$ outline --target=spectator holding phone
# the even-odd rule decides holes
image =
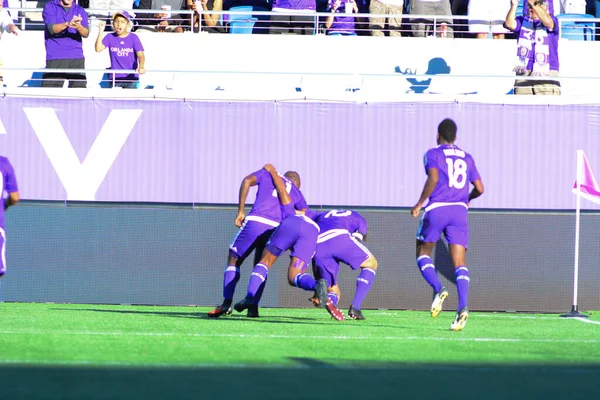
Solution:
[[[356,2],[353,0],[329,0],[330,13],[325,22],[325,26],[328,35],[347,36],[356,36],[355,25],[355,17],[351,15],[354,13],[358,13],[358,8]]]

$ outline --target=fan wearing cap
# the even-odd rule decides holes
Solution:
[[[134,33],[130,32],[131,24],[131,15],[126,11],[118,11],[113,16],[113,26],[114,32],[108,34],[102,38],[105,27],[105,21],[100,22],[98,35],[95,46],[96,53],[108,48],[110,57],[111,64],[110,69],[127,70],[134,70],[140,74],[145,74],[145,62],[144,49],[138,36]],[[109,87],[134,88],[138,88],[139,75],[131,73],[115,73],[109,75]]]

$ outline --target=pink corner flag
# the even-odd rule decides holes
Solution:
[[[581,197],[596,203],[600,205],[600,186],[597,181],[589,164],[587,158],[582,150],[577,150],[577,179],[574,185],[573,192],[578,195],[577,187],[578,189],[578,183]]]

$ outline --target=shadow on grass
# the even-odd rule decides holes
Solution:
[[[364,363],[339,366],[318,360],[296,358],[292,367],[279,366],[251,367],[240,366],[226,367],[83,367],[0,365],[0,399],[89,400],[218,399],[273,400],[307,399],[411,399],[487,399],[598,399],[598,382],[600,378],[600,365],[554,365],[440,364]]]
[[[282,324],[289,324],[330,325],[334,320],[325,320],[314,318],[283,315],[263,315],[259,318],[246,318],[246,313],[234,313],[229,316],[224,316],[217,318],[209,318],[207,313],[189,312],[155,311],[128,310],[110,309],[78,308],[53,308],[52,311],[66,311],[89,312],[107,313],[116,314],[151,315],[179,318],[183,318],[200,319],[216,321],[222,321],[226,323],[236,323],[241,321],[257,323]],[[359,328],[363,324],[368,324],[369,327],[386,328],[401,329],[404,327],[361,322],[348,319],[344,322],[340,321],[336,323],[347,323]],[[320,311],[327,314],[325,310]]]

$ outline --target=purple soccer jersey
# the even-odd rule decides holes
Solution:
[[[427,174],[430,168],[436,168],[439,173],[439,180],[434,190],[429,199],[428,206],[435,203],[467,203],[470,191],[470,183],[480,179],[475,163],[472,156],[454,145],[447,144],[443,144],[427,151],[424,158],[425,171]]]
[[[136,70],[138,67],[138,61],[137,52],[144,51],[144,49],[138,36],[134,33],[130,33],[125,37],[120,37],[115,33],[110,33],[103,38],[102,43],[108,50],[110,55],[111,65],[110,69],[123,69]],[[114,75],[116,80],[124,80],[128,81],[139,80],[139,74],[128,74],[118,73]]]
[[[317,278],[325,278],[330,286],[337,284],[337,278],[339,271],[339,263],[342,262],[348,265],[354,270],[358,269],[372,253],[360,242],[353,235],[359,234],[363,236],[367,234],[368,225],[366,219],[356,212],[348,210],[333,210],[326,213],[320,213],[316,220],[321,232],[318,237],[315,257],[314,262]]]
[[[0,157],[0,185],[2,185],[0,192],[3,198],[10,193],[17,192],[18,190],[17,182],[13,167],[6,157]],[[4,258],[5,250],[5,245],[4,212],[4,208],[3,204],[0,208],[0,251],[2,255],[0,258],[0,275],[4,274],[6,270],[5,257]]]
[[[18,188],[17,182],[13,167],[9,160],[5,157],[0,157],[0,174],[1,176],[0,183],[2,186],[0,191],[3,199],[10,193],[17,192]],[[4,215],[5,211],[3,206],[0,206],[0,227],[4,232],[4,221],[5,217]]]
[[[291,256],[296,257],[308,264],[314,256],[319,229],[318,225],[311,219],[304,215],[291,215],[283,220],[282,222],[272,235],[267,243],[266,248],[274,255],[279,256],[284,252],[291,249]]]
[[[443,231],[449,244],[457,244],[467,248],[468,244],[467,204],[469,199],[470,183],[481,179],[472,156],[456,146],[448,144],[444,144],[428,150],[424,159],[426,173],[431,168],[437,168],[439,179],[433,192],[430,197],[417,232],[417,239],[424,242],[434,243],[438,241]]]
[[[44,7],[42,15],[45,26],[45,38],[46,60],[67,59],[77,59],[84,58],[82,43],[82,38],[76,29],[69,27],[60,33],[56,34],[49,34],[49,28],[51,25],[64,23],[70,21],[76,16],[82,16],[81,25],[89,29],[88,16],[84,8],[73,2],[72,6],[66,10],[62,6],[59,0],[51,0]]]
[[[279,225],[282,219],[282,207],[270,173],[263,169],[252,173],[256,178],[258,188],[255,201],[251,210],[246,217],[244,222],[234,238],[230,246],[230,253],[239,259],[245,259],[254,249],[261,253],[268,239],[273,232]],[[303,209],[308,208],[304,197],[298,188],[286,177],[281,177],[286,184],[286,188],[292,200],[291,206],[297,209]]]
[[[328,30],[328,34],[332,34],[336,33],[341,34],[355,34],[355,19],[353,14],[347,14],[345,10],[346,4],[350,2],[349,0],[341,0],[341,2],[337,10],[336,10],[333,22],[331,26]],[[329,9],[332,9],[335,2],[335,0],[329,0],[328,5]]]
[[[261,217],[277,223],[281,222],[282,218],[282,210],[280,201],[270,173],[264,169],[252,173],[256,178],[258,186],[258,190],[256,195],[256,199],[252,208],[248,215],[250,217]],[[281,176],[286,185],[286,190],[290,196],[295,209],[303,209],[308,208],[306,201],[298,188],[286,177]]]

